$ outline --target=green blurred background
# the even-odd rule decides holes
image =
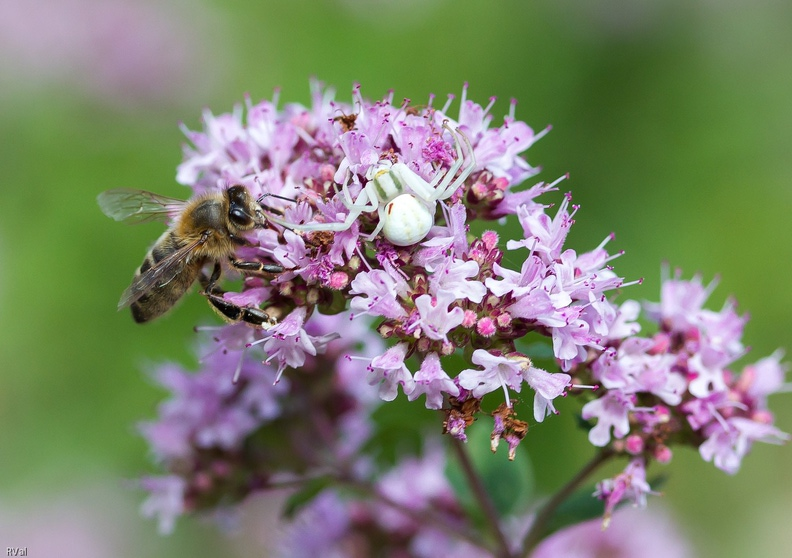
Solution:
[[[554,130],[526,153],[529,161],[544,168],[539,180],[572,173],[563,185],[581,206],[568,245],[584,252],[614,230],[617,236],[608,248],[627,251],[614,264],[622,277],[646,279],[623,297],[657,300],[662,262],[721,281],[709,305],[717,309],[732,294],[752,317],[744,334],[750,362],[791,344],[792,196],[792,3],[764,1],[592,0],[370,2],[351,0],[307,2],[150,0],[7,0],[0,9],[0,154],[3,183],[0,226],[0,363],[0,546],[29,546],[32,556],[65,556],[65,540],[84,556],[261,556],[267,535],[248,524],[247,535],[229,536],[197,520],[180,521],[174,536],[159,538],[154,523],[136,515],[142,494],[130,488],[133,479],[153,469],[134,423],[152,417],[163,394],[145,376],[152,363],[168,360],[192,363],[193,325],[209,320],[205,302],[193,295],[167,318],[142,328],[114,306],[160,227],[124,227],[102,216],[94,200],[101,190],[124,185],[184,197],[188,191],[173,181],[184,140],[177,123],[199,128],[202,108],[226,113],[249,92],[255,102],[281,87],[281,102],[308,102],[308,80],[312,75],[337,88],[337,99],[347,102],[354,81],[361,82],[364,96],[378,99],[390,89],[420,104],[432,92],[441,99],[470,82],[469,97],[481,103],[497,94],[496,123],[517,97],[517,116],[538,130],[551,123]],[[759,445],[733,478],[682,449],[662,472],[670,475],[663,499],[701,556],[787,556],[792,543],[792,448]],[[574,406],[565,401],[562,414],[533,429],[526,440],[541,489],[549,492],[570,476],[592,453],[583,433],[574,429]],[[792,432],[789,395],[771,400],[780,428]],[[275,514],[273,505],[259,501],[256,513]]]

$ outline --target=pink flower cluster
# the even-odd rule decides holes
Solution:
[[[456,120],[447,113],[454,96],[441,108],[435,108],[433,96],[425,107],[413,107],[408,100],[395,106],[392,93],[379,102],[367,102],[355,87],[352,105],[339,104],[315,83],[312,106],[288,105],[281,110],[269,100],[219,116],[205,113],[203,132],[184,131],[192,142],[178,171],[178,180],[198,192],[243,183],[256,196],[271,194],[296,199],[295,203],[269,197],[272,226],[255,233],[241,255],[282,266],[286,271],[268,283],[248,277],[243,292],[225,295],[236,304],[263,307],[280,322],[268,331],[240,330],[244,343],[263,343],[269,361],[277,362],[279,371],[300,366],[306,354],[314,354],[316,344],[302,330],[316,312],[331,313],[350,307],[354,318],[365,315],[378,319],[377,329],[392,345],[368,361],[369,379],[385,401],[395,399],[399,388],[412,400],[425,395],[427,408],[440,409],[449,396],[456,398],[463,392],[479,399],[493,391],[502,391],[510,407],[510,391],[520,392],[525,383],[534,391],[534,419],[540,421],[554,410],[553,399],[564,393],[570,382],[569,374],[544,372],[516,348],[515,342],[533,331],[552,339],[553,350],[564,371],[586,360],[590,350],[602,349],[607,339],[618,335],[624,319],[605,294],[625,283],[609,267],[608,238],[592,251],[581,253],[563,247],[577,209],[568,193],[556,209],[535,200],[555,188],[562,179],[514,193],[513,188],[538,172],[519,155],[542,136],[514,117],[515,102],[500,127],[491,127],[493,98],[485,108],[467,99],[465,87]],[[382,165],[402,164],[408,179],[430,185],[451,169],[461,167],[460,152],[472,169],[466,181],[442,199],[426,203],[435,224],[422,242],[402,247],[370,234],[382,217],[365,190]],[[486,231],[479,237],[470,236],[468,223],[474,219],[495,219],[515,214],[524,234],[505,243],[523,262],[519,269],[509,268],[495,231]],[[469,367],[454,375],[446,360],[459,350],[473,349]],[[346,229],[340,226],[364,199],[371,204]],[[464,428],[455,434],[464,440]]]
[[[362,322],[349,323],[345,315],[318,316],[307,327],[306,338],[326,340],[288,378],[276,383],[277,369],[261,364],[260,347],[230,346],[229,339],[236,339],[247,326],[236,325],[216,330],[196,373],[172,364],[163,365],[156,371],[155,380],[171,392],[170,398],[161,404],[157,420],[141,423],[139,429],[168,475],[141,479],[141,486],[151,494],[143,506],[143,514],[158,517],[161,532],[171,532],[175,518],[185,513],[212,509],[220,500],[229,503],[240,501],[249,494],[295,477],[321,473],[330,465],[352,459],[371,435],[370,414],[380,402],[365,383],[365,371],[345,357],[349,349],[368,354],[379,351],[382,341]],[[343,328],[350,334],[342,340],[334,332]]]
[[[526,387],[532,392],[534,422],[556,412],[554,399],[571,392],[583,399],[582,418],[590,423],[589,441],[605,454],[629,456],[626,471],[599,484],[595,495],[605,501],[605,520],[626,499],[641,505],[652,491],[645,477],[649,462],[669,462],[672,443],[697,447],[704,459],[733,474],[754,441],[781,442],[789,438],[774,426],[766,397],[782,389],[784,370],[779,352],[735,373],[731,367],[746,352],[740,338],[746,321],[729,302],[719,313],[703,308],[713,286],[674,278],[664,280],[660,303],[646,306],[647,317],[659,325],[653,337],[640,337],[639,302],[614,303],[614,290],[629,285],[613,271],[607,245],[613,234],[585,253],[564,246],[578,209],[566,193],[557,206],[536,201],[567,177],[515,191],[516,187],[539,171],[519,155],[543,135],[515,118],[515,102],[500,126],[492,127],[493,98],[485,108],[469,100],[465,86],[456,119],[448,115],[453,96],[441,107],[394,102],[392,93],[376,103],[365,100],[355,86],[352,104],[336,103],[331,92],[314,83],[311,107],[266,101],[217,116],[205,112],[203,131],[184,130],[190,141],[176,179],[199,193],[240,183],[262,199],[272,222],[251,234],[238,256],[285,269],[273,278],[246,276],[241,291],[223,294],[235,305],[261,308],[278,322],[267,330],[234,323],[214,329],[212,346],[196,374],[165,365],[156,377],[174,395],[160,407],[160,417],[140,428],[170,475],[142,480],[151,495],[143,511],[159,515],[164,531],[180,513],[237,501],[254,491],[321,474],[357,489],[364,483],[378,496],[364,504],[327,490],[304,509],[300,517],[328,522],[316,545],[343,546],[347,538],[369,530],[413,555],[436,555],[438,548],[475,552],[475,539],[448,537],[447,529],[466,528],[433,448],[422,460],[405,461],[375,482],[382,469],[362,450],[372,434],[371,412],[382,401],[393,401],[401,391],[410,402],[424,396],[426,408],[444,410],[443,432],[466,442],[466,430],[493,398],[491,448],[505,441],[510,460],[529,429],[512,398]],[[528,334],[546,339],[560,371],[550,372],[535,366],[525,348]],[[432,222],[424,237],[413,243],[389,241],[388,231],[427,218]],[[515,219],[522,232],[504,242],[494,229],[503,218]],[[289,536],[308,545],[312,539],[296,522]],[[488,220],[494,227],[474,236],[469,224]],[[420,520],[431,507],[443,512],[426,526]],[[412,197],[408,210],[395,202],[402,193]],[[422,496],[402,501],[403,494]]]
[[[607,348],[585,365],[574,370],[579,381],[595,382],[606,388],[582,407],[582,417],[596,422],[589,432],[589,441],[598,448],[607,446],[633,457],[625,472],[599,486],[598,494],[606,503],[606,518],[620,500],[628,499],[642,506],[650,489],[645,479],[647,462],[668,463],[672,458],[671,443],[698,447],[701,457],[729,474],[735,473],[754,442],[783,443],[790,437],[773,425],[773,416],[767,405],[768,396],[783,389],[786,366],[781,365],[781,351],[744,367],[739,375],[731,367],[746,351],[740,340],[747,317],[736,314],[734,301],[727,302],[718,312],[703,308],[716,282],[705,287],[698,276],[687,282],[677,276],[663,280],[660,303],[647,305],[647,317],[659,326],[653,337],[628,336],[609,340]],[[623,305],[626,314],[637,316],[639,304],[631,301]]]

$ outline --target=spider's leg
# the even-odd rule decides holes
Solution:
[[[429,184],[433,191],[433,197],[438,192],[445,192],[454,176],[462,165],[464,161],[464,155],[459,144],[459,140],[455,132],[449,126],[445,121],[443,127],[447,129],[453,138],[457,157],[454,162],[444,174],[438,173]],[[439,197],[435,197],[430,201],[435,201]]]
[[[379,201],[372,187],[371,188],[368,183],[362,190],[354,202],[352,200],[348,190],[344,189],[344,199],[342,199],[342,203],[351,211],[349,213],[356,212],[355,218],[361,214],[359,213],[374,211],[378,208]]]
[[[326,231],[339,232],[347,230],[352,224],[359,214],[350,212],[344,222],[331,222],[327,223],[321,222],[314,222],[297,224],[289,222],[279,218],[271,217],[270,221],[292,230],[303,231]]]
[[[367,197],[362,204],[359,204],[363,192],[358,196],[358,200],[353,201],[349,192],[348,187],[350,181],[352,177],[352,173],[348,172],[344,181],[339,191],[338,185],[333,181],[333,186],[334,192],[336,196],[342,195],[344,197],[341,200],[345,207],[349,208],[350,210],[359,206],[368,207]]]
[[[348,191],[347,187],[352,177],[352,171],[347,171],[346,177],[343,184],[342,183],[340,191],[338,185],[334,179],[332,183],[334,191],[336,195],[343,193],[346,199],[351,203],[351,197]]]
[[[376,210],[378,206],[378,201],[375,194],[371,191],[367,185],[357,198],[359,202],[362,197],[364,204],[351,203],[348,191],[342,202],[349,211],[343,222],[314,222],[299,224],[292,223],[271,215],[270,220],[285,227],[295,230],[308,231],[332,231],[337,232],[344,231],[350,228],[352,224],[363,212]]]
[[[373,185],[367,184],[363,189],[356,200],[353,202],[349,193],[345,186],[343,189],[343,195],[342,202],[349,212],[343,222],[324,222],[294,223],[289,222],[277,216],[273,215],[269,217],[269,221],[293,230],[306,231],[326,231],[339,232],[344,231],[350,228],[355,220],[364,212],[368,212],[377,210],[379,206],[379,201],[376,195]]]
[[[443,125],[454,135],[457,154],[457,160],[452,168],[452,173],[450,168],[445,177],[453,176],[466,159],[469,163],[464,167],[458,177],[453,182],[444,180],[445,186],[442,183],[435,189],[433,201],[447,199],[464,183],[473,171],[476,165],[475,158],[472,147],[468,138],[459,129],[453,130],[446,124]],[[467,155],[464,154],[461,143],[464,142],[467,149]]]
[[[391,175],[394,179],[394,181],[400,183],[400,193],[410,193],[427,203],[432,205],[434,192],[432,184],[426,181],[419,175],[403,163],[395,163],[390,171]],[[387,203],[382,204],[387,206]]]
[[[476,164],[475,154],[470,141],[466,134],[457,129],[457,133],[459,137],[461,137],[467,149],[467,153],[466,158],[469,162],[467,166],[461,172],[460,176],[466,179],[471,175],[475,168]]]
[[[373,232],[367,235],[361,235],[367,240],[373,240],[380,232],[384,226],[386,217],[386,209],[387,205],[380,205],[378,208],[378,223]]]

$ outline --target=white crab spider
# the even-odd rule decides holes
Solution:
[[[307,231],[346,231],[362,213],[377,211],[379,220],[375,229],[366,239],[372,239],[380,232],[393,244],[399,246],[413,245],[425,238],[434,223],[437,202],[447,199],[460,187],[474,170],[475,160],[470,142],[463,133],[450,127],[445,123],[444,127],[454,136],[457,159],[445,173],[438,172],[431,182],[426,181],[404,163],[385,160],[380,161],[369,169],[366,175],[367,183],[354,202],[347,188],[349,177],[338,193],[343,195],[342,201],[349,213],[343,222],[294,224],[276,218],[270,219],[292,229]],[[461,146],[460,138],[466,145],[468,163],[455,179],[455,175],[462,167],[466,157]]]

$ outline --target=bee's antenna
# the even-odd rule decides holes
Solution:
[[[290,198],[278,195],[271,193],[264,193],[258,198],[256,199],[257,203],[261,204],[262,200],[267,197],[272,197],[296,203],[297,200],[293,198]]]

